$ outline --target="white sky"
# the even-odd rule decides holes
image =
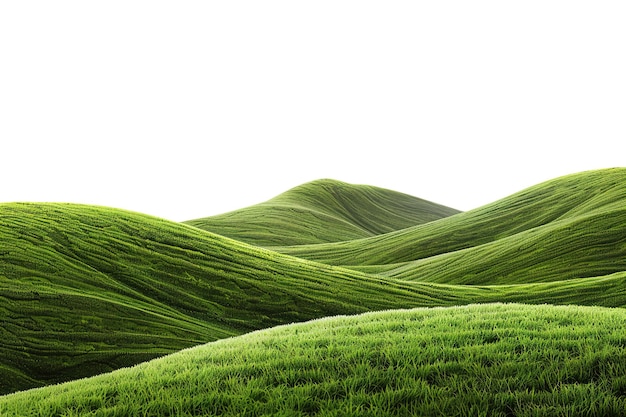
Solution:
[[[0,5],[0,201],[67,201],[125,208],[180,221],[221,213],[261,202],[297,185],[321,177],[389,188],[463,210],[475,208],[545,180],[583,170],[625,165],[626,105],[626,2],[620,1],[229,1],[45,1],[2,1]]]

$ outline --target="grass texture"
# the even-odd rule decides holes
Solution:
[[[415,197],[394,191],[366,185],[355,185],[328,179],[323,179],[300,185],[266,202],[217,216],[187,221],[186,223],[199,228],[255,245],[267,247],[344,241],[378,235],[433,221],[458,213],[459,211]]]
[[[139,365],[92,378],[0,397],[0,415],[7,416],[89,416],[107,417],[135,415],[184,416],[263,416],[270,415],[293,416],[399,416],[414,415],[437,416],[623,416],[626,408],[626,310],[591,307],[571,307],[490,304],[461,307],[433,308],[370,313],[349,317],[335,317],[299,324],[278,327],[211,343]]]
[[[360,273],[290,257],[248,245],[186,225],[115,209],[67,204],[0,204],[0,313],[3,323],[0,340],[0,392],[4,393],[33,386],[87,376],[136,363],[183,348],[232,335],[280,324],[338,314],[358,313],[371,310],[428,305],[434,299],[456,298],[452,292],[377,278]]]

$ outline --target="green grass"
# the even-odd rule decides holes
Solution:
[[[437,212],[438,218],[417,220],[424,212],[423,200],[413,200],[418,216],[410,220],[401,201],[385,190],[325,181],[306,184],[264,204],[244,210],[233,219],[266,220],[232,235],[268,246],[280,243],[282,253],[254,246],[191,226],[118,209],[70,204],[0,204],[0,394],[96,375],[143,362],[187,348],[265,328],[324,317],[412,307],[448,307],[479,303],[490,306],[393,312],[340,319],[336,342],[341,364],[350,356],[349,345],[362,354],[381,351],[374,331],[352,334],[372,317],[380,317],[378,329],[399,347],[395,364],[404,371],[383,375],[357,364],[342,375],[329,358],[330,374],[312,372],[320,377],[309,384],[306,370],[328,359],[306,348],[307,332],[326,321],[284,327],[206,345],[213,355],[228,345],[264,357],[252,340],[266,334],[271,338],[283,331],[300,362],[291,365],[288,355],[268,361],[299,382],[274,386],[265,380],[266,368],[260,374],[237,359],[216,368],[209,364],[202,378],[182,359],[172,359],[182,373],[163,379],[149,367],[170,362],[146,362],[147,377],[138,377],[134,368],[58,387],[0,398],[0,404],[18,401],[0,413],[10,415],[20,403],[22,415],[122,415],[132,412],[190,415],[213,406],[226,412],[280,413],[291,409],[337,415],[413,412],[476,415],[580,415],[583,409],[582,397],[592,398],[584,410],[591,415],[607,415],[624,405],[623,381],[617,376],[626,343],[611,320],[623,325],[623,310],[589,309],[574,306],[626,307],[626,168],[585,172],[552,180],[467,213]],[[400,332],[412,345],[404,345],[386,326],[402,315],[419,313],[445,324]],[[508,341],[489,342],[473,336],[472,320],[484,314],[478,321],[492,324],[492,331],[507,329]],[[554,347],[557,367],[546,367],[559,376],[549,384],[530,381],[540,373],[538,358]],[[600,335],[594,340],[580,336],[586,351],[571,362],[561,352],[560,342],[572,354],[567,328],[575,335]],[[470,355],[464,363],[461,356],[438,358],[415,337],[437,340],[439,351]],[[459,366],[463,369],[451,379],[430,380],[427,370]],[[511,353],[513,336],[521,338],[530,356],[520,363]],[[219,376],[233,364],[242,375],[255,374],[253,385],[238,384],[237,373]],[[399,357],[411,364],[414,356],[430,358],[422,370],[403,369]],[[325,381],[350,379],[350,374],[361,378],[335,396],[337,385]],[[486,363],[484,359],[521,372],[519,380]],[[268,213],[279,203],[291,214],[279,221]],[[185,394],[185,389],[205,391],[213,376],[218,382],[208,395]],[[367,373],[383,379],[374,392],[368,391]],[[236,229],[238,223],[226,215],[218,220],[220,227]],[[373,210],[372,223],[388,217],[388,222],[378,230],[368,223],[367,210]],[[305,230],[328,243],[291,245],[298,240],[311,241]],[[613,370],[588,378],[590,367]],[[200,348],[171,358],[188,358],[205,351]],[[314,217],[290,212],[299,204]],[[371,237],[350,240],[350,229]],[[606,362],[592,353],[606,348]],[[418,224],[399,231],[401,220]],[[116,381],[101,392],[99,381]],[[399,386],[412,380],[417,384],[404,391]],[[541,306],[547,303],[573,306],[565,308]],[[446,319],[470,323],[467,329]],[[528,339],[524,329],[539,329]],[[486,383],[496,394],[480,391]],[[286,353],[264,345],[271,354]],[[403,405],[397,410],[390,405],[397,400]],[[304,340],[289,332],[305,332]],[[501,306],[494,302],[528,304]],[[585,326],[584,319],[601,326]],[[310,393],[315,400],[303,401]]]
[[[382,274],[395,278],[434,282],[468,284],[504,284],[547,281],[603,275],[626,270],[626,168],[617,168],[579,173],[545,182],[483,207],[421,225],[369,238],[334,243],[276,248],[280,252],[333,265],[339,265],[366,272]]]
[[[260,415],[383,416],[387,415],[494,416],[623,416],[626,412],[626,310],[591,307],[569,307],[490,304],[461,307],[420,309],[371,313],[348,317],[337,317],[269,329],[211,343],[126,369],[88,379],[0,397],[0,415],[7,416],[97,416],[158,415],[163,416]]]
[[[374,272],[399,279],[458,284],[485,285],[556,281],[575,278],[599,276],[626,270],[626,205],[625,205],[560,220],[484,244],[415,261],[386,265],[357,267],[353,269],[368,272]]]
[[[187,221],[187,224],[225,236],[256,245],[267,247],[344,241],[378,235],[443,218],[458,213],[457,210],[398,192],[366,185],[355,185],[328,179],[314,181],[298,186],[266,202],[217,216]]]
[[[624,274],[537,285],[469,287],[406,282],[319,264],[251,246],[188,226],[134,213],[106,208],[64,204],[0,204],[2,248],[0,278],[0,312],[3,322],[0,344],[0,392],[6,393],[21,389],[88,376],[137,363],[187,347],[261,328],[338,314],[352,314],[375,310],[424,306],[440,306],[499,301],[626,306]]]
[[[64,204],[2,204],[0,208],[0,240],[0,312],[3,323],[0,340],[0,393],[90,375],[139,362],[183,348],[232,335],[280,324],[338,314],[358,313],[370,310],[426,305],[442,297],[439,290],[370,277],[364,274],[290,257],[251,246],[188,226],[126,211],[98,207]]]

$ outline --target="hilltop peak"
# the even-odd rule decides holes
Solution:
[[[220,215],[188,221],[188,224],[249,243],[264,246],[277,246],[335,242],[356,239],[378,235],[437,220],[460,212],[459,211],[417,197],[378,187],[366,185],[356,185],[333,179],[322,178],[299,185],[263,203]]]

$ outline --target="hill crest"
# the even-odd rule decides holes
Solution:
[[[624,210],[626,203],[626,168],[613,168],[572,174],[543,182],[485,206],[436,221],[376,236],[343,242],[275,248],[280,252],[320,262],[379,273],[392,270],[401,274],[392,273],[388,275],[405,279],[411,276],[409,262],[416,262],[423,266],[436,257],[440,262],[439,271],[442,267],[450,271],[450,266],[463,264],[472,250],[481,251],[478,261],[508,262],[516,258],[528,256],[527,265],[533,260],[532,248],[541,246],[543,242],[551,243],[552,249],[557,250],[559,245],[551,240],[562,239],[563,251],[571,250],[580,251],[585,243],[601,255],[602,248],[612,252],[621,252],[620,236],[624,236],[626,225]],[[594,239],[585,242],[583,236],[595,235]],[[415,273],[412,278],[429,280]],[[571,261],[580,261],[582,257],[578,256]],[[459,282],[456,277],[449,283]]]
[[[295,187],[265,202],[220,215],[186,221],[190,225],[252,244],[267,247],[343,241],[378,235],[433,221],[459,213],[457,210],[399,192],[367,185],[356,185],[330,179],[319,179]]]

